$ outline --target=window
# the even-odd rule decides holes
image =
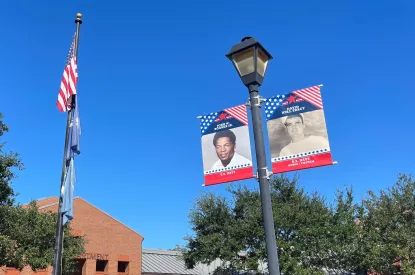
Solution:
[[[74,273],[72,274],[75,275],[82,275],[85,267],[86,259],[76,259],[75,264],[76,264]]]
[[[119,261],[118,264],[118,273],[128,273],[128,266],[129,262],[127,262]]]
[[[106,272],[107,270],[108,261],[104,260],[97,260],[96,263],[96,272]]]

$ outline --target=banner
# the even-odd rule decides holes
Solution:
[[[200,121],[202,139],[202,149],[204,173],[204,186],[252,178],[253,178],[253,169],[249,135],[247,111],[244,104],[218,112],[198,117]]]
[[[329,143],[321,95],[320,90],[320,86],[314,86],[304,89],[295,91],[288,94],[275,96],[267,99],[265,103],[265,109],[270,146],[272,163],[272,169],[273,173],[279,173],[310,168],[329,165],[333,164]]]

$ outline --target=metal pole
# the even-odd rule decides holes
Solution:
[[[266,247],[269,275],[280,275],[275,232],[270,190],[268,170],[266,159],[264,140],[261,115],[261,102],[259,96],[259,86],[253,84],[248,86],[250,97],[250,103],[252,118],[254,137],[258,173],[258,177],[260,188],[261,201],[266,243]]]
[[[58,216],[57,221],[54,252],[53,266],[53,270],[52,275],[60,275],[62,268],[62,262],[63,240],[63,236],[64,232],[63,225],[63,216],[61,212],[62,200],[62,193],[61,193],[64,182],[65,175],[66,171],[66,162],[67,148],[69,137],[69,129],[71,113],[71,110],[70,110],[67,117],[66,126],[65,143],[64,148],[63,161],[61,177],[61,183],[59,193]],[[76,25],[75,42],[75,51],[76,61],[78,58],[78,50],[79,36],[80,24],[82,24],[82,16],[79,12],[75,21]]]

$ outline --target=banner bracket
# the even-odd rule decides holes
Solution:
[[[257,169],[260,170],[265,170],[266,174],[267,175],[262,178],[267,178],[265,179],[270,180],[270,177],[274,174],[271,172],[269,172],[268,167],[265,167]],[[259,180],[258,171],[255,175],[254,173],[254,177],[258,182]]]
[[[253,99],[256,99],[256,103],[252,104],[251,101],[251,99],[248,99],[247,103],[244,105],[252,107],[253,106],[257,106],[261,107],[261,104],[266,101],[266,98],[262,97],[258,95],[258,96],[253,97]]]

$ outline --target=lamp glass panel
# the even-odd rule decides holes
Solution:
[[[267,68],[268,60],[269,62],[269,58],[259,47],[258,52],[258,57],[257,64],[258,68],[257,70],[258,74],[264,77]]]
[[[243,76],[254,72],[255,71],[254,60],[254,47],[252,47],[245,50],[235,54],[232,56],[232,60],[240,76]]]

